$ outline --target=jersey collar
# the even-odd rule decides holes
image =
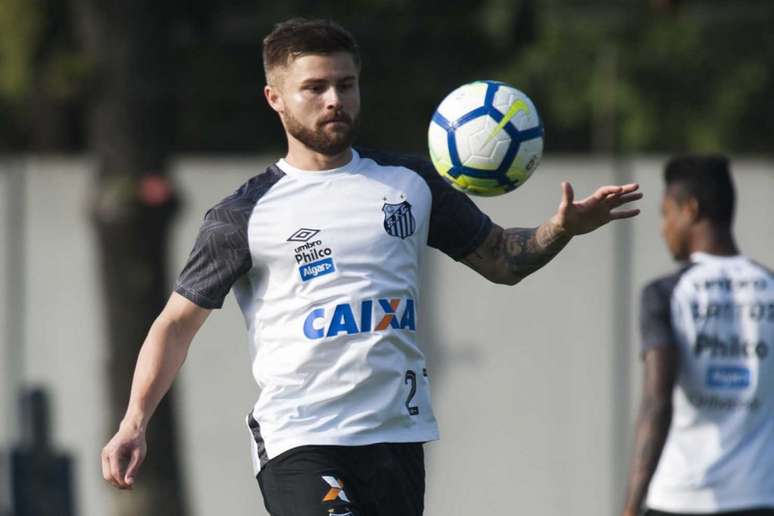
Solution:
[[[740,254],[724,256],[718,255],[714,255],[709,253],[701,252],[693,252],[690,256],[690,262],[693,263],[720,262],[735,260],[743,257]]]
[[[353,174],[357,171],[360,160],[360,156],[356,150],[352,149],[352,157],[349,163],[341,167],[327,170],[313,170],[313,171],[296,168],[289,164],[284,158],[279,160],[276,164],[278,168],[288,175],[297,178],[305,180],[314,181],[327,180],[337,176],[344,176]]]

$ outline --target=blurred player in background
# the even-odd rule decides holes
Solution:
[[[689,155],[672,159],[665,167],[666,188],[662,202],[663,236],[674,259],[684,263],[677,272],[649,283],[643,290],[641,308],[642,355],[644,363],[643,397],[638,420],[624,516],[635,516],[645,505],[647,515],[708,514],[774,516],[774,276],[771,271],[739,253],[732,231],[736,197],[727,159],[722,156]]]
[[[103,477],[118,488],[131,488],[146,452],[145,429],[153,412],[181,367],[192,339],[212,309],[219,308],[232,286],[247,324],[253,373],[261,393],[246,422],[251,432],[254,465],[266,507],[273,516],[421,515],[424,507],[425,474],[422,443],[437,439],[438,433],[429,398],[429,375],[416,337],[420,256],[429,244],[496,283],[514,284],[550,261],[575,235],[587,233],[613,220],[636,216],[638,210],[617,208],[641,197],[635,185],[601,187],[590,197],[575,203],[570,183],[562,183],[562,200],[556,214],[540,227],[504,229],[492,223],[467,196],[451,188],[426,160],[351,149],[360,112],[358,47],[351,35],[333,22],[295,19],[278,25],[264,41],[265,98],[279,116],[287,136],[288,154],[207,212],[193,251],[168,303],[151,328],[139,355],[126,416],[102,454]]]

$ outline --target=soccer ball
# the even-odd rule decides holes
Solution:
[[[430,156],[437,171],[454,187],[469,194],[488,196],[500,195],[515,189],[526,181],[538,166],[542,155],[544,130],[542,123],[533,102],[522,92],[504,83],[495,81],[478,81],[461,86],[453,91],[441,102],[433,116],[428,131],[428,139]]]

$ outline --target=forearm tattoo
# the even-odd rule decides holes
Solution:
[[[547,223],[535,228],[513,228],[502,231],[498,236],[499,240],[495,246],[505,262],[509,273],[522,278],[541,268],[562,250],[569,241],[570,237],[556,229],[554,225]]]
[[[513,285],[528,275],[544,266],[568,243],[571,237],[548,221],[536,228],[513,228],[505,230],[495,225],[483,244],[462,260],[469,266],[493,282]]]

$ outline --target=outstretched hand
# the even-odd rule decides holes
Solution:
[[[599,188],[591,195],[579,201],[574,201],[574,193],[571,184],[565,181],[561,184],[563,193],[561,202],[556,213],[552,218],[552,222],[561,230],[572,236],[588,233],[606,224],[612,220],[624,219],[634,217],[640,213],[639,209],[625,209],[612,211],[621,206],[642,198],[644,194],[637,192],[639,184],[630,184],[619,186],[604,186]]]

